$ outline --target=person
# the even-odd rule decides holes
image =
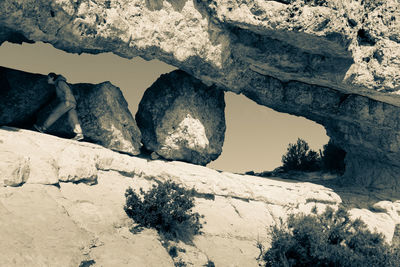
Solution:
[[[71,89],[68,85],[65,78],[61,75],[58,75],[52,72],[47,75],[47,80],[48,84],[55,85],[56,93],[57,97],[60,102],[44,122],[42,126],[35,124],[32,126],[38,131],[43,133],[63,115],[68,112],[68,120],[73,129],[75,136],[71,139],[79,141],[84,138],[81,127],[76,110],[77,103]]]

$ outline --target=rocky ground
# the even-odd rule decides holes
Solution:
[[[400,225],[400,202],[394,197],[390,198],[383,193],[372,193],[365,190],[342,189],[313,183],[275,178],[271,179],[216,171],[205,167],[175,161],[168,162],[124,155],[93,144],[73,141],[26,130],[6,127],[0,127],[0,156],[3,160],[0,164],[0,183],[7,186],[0,188],[0,232],[1,266],[80,266],[136,266],[174,266],[174,261],[184,261],[189,266],[201,266],[211,259],[217,266],[258,266],[257,258],[260,252],[256,246],[257,241],[268,247],[268,228],[292,212],[309,212],[315,206],[322,211],[327,205],[336,206],[344,202],[351,210],[352,215],[364,219],[370,227],[384,233],[389,242],[396,234],[396,225]],[[172,259],[163,245],[163,241],[156,231],[148,229],[134,235],[129,231],[134,224],[123,211],[125,200],[124,194],[127,187],[147,189],[156,181],[172,180],[188,188],[194,187],[197,193],[195,210],[204,216],[203,234],[195,237],[192,244],[177,243],[179,257]]]

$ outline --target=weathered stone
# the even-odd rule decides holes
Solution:
[[[396,226],[398,224],[398,220],[393,220],[390,215],[382,212],[376,213],[366,209],[353,209],[349,211],[351,219],[356,219],[358,218],[365,222],[371,232],[376,232],[378,228],[382,230],[379,231],[382,232],[387,242],[390,243],[392,239],[387,237],[393,237]]]
[[[153,160],[159,159],[160,157],[156,152],[152,152],[150,155],[150,158]]]
[[[23,152],[19,151],[20,155],[28,154],[30,157],[30,170],[29,177],[27,181],[28,184],[54,185],[59,183],[58,176],[58,167],[56,162],[54,158],[43,150],[39,148],[35,151]],[[32,147],[36,147],[35,145]]]
[[[24,127],[30,127],[35,121],[37,112],[42,107],[54,97],[55,97],[55,91],[47,82],[46,76],[38,74],[33,74],[16,70],[0,67],[0,125],[4,125]]]
[[[88,140],[114,150],[128,153],[134,155],[139,154],[141,145],[141,134],[132,115],[128,109],[128,105],[119,88],[108,82],[105,82],[94,86],[89,84],[77,84],[73,87],[78,97],[78,111],[85,136]]]
[[[8,127],[3,127],[0,135],[1,155],[0,174],[6,174],[4,178],[8,180],[7,176],[11,171],[14,183],[10,181],[3,184],[12,186],[25,183],[38,184],[45,184],[49,185],[58,184],[58,167],[53,153],[58,151],[49,151],[45,148],[48,142],[52,142],[53,136],[45,135],[34,132],[30,132],[30,137],[21,139],[12,137],[21,133],[19,129]],[[44,142],[39,142],[41,138]]]
[[[83,182],[91,184],[97,182],[97,170],[96,165],[95,156],[88,154],[83,153],[76,147],[68,146],[61,152],[57,161],[59,169],[58,174],[59,181],[68,182]]]
[[[150,150],[167,159],[185,161],[197,164],[204,165],[215,159],[221,154],[224,139],[225,129],[225,119],[224,110],[225,106],[224,97],[224,92],[213,87],[209,87],[182,71],[178,70],[162,76],[149,88],[145,92],[139,106],[136,116],[136,120],[142,133],[142,141],[146,149]]]
[[[66,143],[61,143],[57,140],[63,140],[63,139],[50,135],[29,131],[31,137],[21,139],[11,137],[14,133],[16,137],[20,134],[24,135],[24,132],[19,131],[15,128],[3,127],[0,135],[1,151],[1,156],[0,173],[6,174],[13,170],[19,171],[13,175],[22,175],[20,184],[26,183],[31,184],[54,185],[59,184],[59,179],[64,181],[92,183],[96,181],[97,175],[96,163],[92,155],[83,154],[70,144],[77,143],[70,140],[65,140]],[[4,184],[12,186],[17,184]]]
[[[26,182],[29,176],[30,169],[29,168],[29,158],[20,155],[16,155],[13,151],[0,151],[0,159],[2,159],[0,162],[0,168],[1,172],[0,179],[0,185],[9,186],[18,186]]]
[[[346,170],[344,177],[349,183],[355,183],[366,187],[377,188],[391,188],[395,191],[399,191],[400,149],[400,107],[355,94],[349,94],[313,85],[309,85],[298,82],[283,83],[277,79],[255,75],[250,77],[251,82],[250,87],[243,91],[246,96],[260,104],[268,106],[278,111],[306,117],[325,126],[327,133],[335,143],[347,152],[345,160]]]
[[[169,1],[149,0],[145,1],[117,0],[94,2],[58,0],[29,0],[25,1],[5,0],[0,2],[0,42],[7,40],[18,42],[25,40],[42,41],[53,44],[57,48],[74,53],[86,52],[90,53],[111,52],[127,58],[141,56],[147,59],[157,58],[181,69],[210,85],[214,84],[227,90],[243,93],[259,103],[284,112],[306,117],[324,125],[332,139],[347,151],[348,171],[345,176],[364,185],[380,187],[384,184],[377,180],[385,180],[386,186],[398,189],[395,181],[399,177],[387,173],[398,173],[399,161],[398,117],[400,102],[400,60],[400,4],[398,0],[376,1],[308,1],[303,0],[249,1],[214,0],[210,1]],[[373,168],[370,163],[377,161],[379,166],[374,171],[374,182],[365,181],[364,168],[369,169]],[[299,106],[294,99],[286,99],[286,91],[290,86],[292,92],[289,97],[315,95]],[[268,100],[278,90],[271,90],[272,83],[278,86],[279,95]],[[368,163],[362,166],[354,163],[366,158]],[[358,170],[348,165],[361,166]],[[332,102],[337,107],[332,109]]]
[[[176,161],[170,162],[133,157],[112,151],[98,145],[68,140],[31,131],[0,127],[0,150],[16,154],[0,154],[14,159],[24,153],[32,160],[41,161],[43,153],[54,159],[56,167],[68,157],[76,157],[86,162],[95,162],[98,178],[97,183],[89,186],[71,178],[67,183],[61,182],[58,186],[26,184],[20,187],[0,187],[0,250],[0,266],[78,266],[83,262],[94,262],[100,266],[175,266],[164,248],[156,231],[147,229],[138,234],[133,234],[128,230],[134,225],[123,210],[125,202],[124,192],[128,188],[148,190],[155,183],[171,180],[187,188],[194,188],[196,193],[194,210],[204,215],[203,234],[194,237],[193,244],[176,245],[185,249],[188,253],[178,256],[190,265],[203,266],[208,258],[219,266],[257,266],[256,258],[260,253],[256,246],[257,241],[268,247],[270,238],[267,228],[286,219],[289,214],[301,212],[308,214],[315,205],[321,213],[328,205],[336,209],[341,202],[340,188],[330,188],[308,182],[293,182],[276,177],[272,179],[221,172],[199,166]],[[400,223],[400,201],[382,201],[370,206],[374,212],[356,208],[350,210],[354,218],[361,217],[371,229],[383,233],[387,241],[391,241],[395,233],[395,226]],[[349,192],[353,196],[343,204],[350,206],[364,204],[365,197]],[[59,171],[70,177],[86,174],[75,169],[62,167]],[[378,199],[387,198],[383,190]],[[92,166],[88,164],[89,173]]]
[[[241,73],[250,70],[270,75],[284,81],[297,80],[338,89],[375,95],[373,91],[398,91],[400,80],[396,70],[400,63],[396,60],[400,43],[399,24],[399,4],[397,0],[360,2],[356,1],[237,1],[218,0],[208,1],[130,1],[84,2],[29,0],[19,4],[14,0],[6,0],[1,3],[2,41],[18,35],[33,41],[46,41],[61,49],[71,52],[92,52],[111,51],[128,58],[139,55],[149,58],[159,58],[210,81],[216,81],[237,92],[248,81],[239,82]]]
[[[128,105],[119,89],[108,82],[95,85],[89,84],[78,84],[70,85],[77,100],[77,110],[85,138],[89,141],[100,144],[111,149],[136,155],[140,153],[140,132],[128,108]],[[55,99],[54,86],[48,85],[46,76],[37,74],[32,74],[25,72],[0,67],[0,125],[8,125],[28,128],[32,126],[37,116],[39,123],[43,122],[57,103]],[[72,137],[73,133],[68,121],[67,114],[62,116],[59,120],[48,129],[49,133],[63,137]]]
[[[0,266],[79,266],[80,262],[86,258],[80,249],[88,245],[93,234],[79,228],[65,210],[63,206],[57,204],[54,198],[55,195],[59,194],[57,188],[53,186],[33,185],[26,185],[20,188],[4,188],[1,193],[0,200],[0,212],[1,216],[0,225],[0,232],[2,237],[0,241],[0,247],[2,251],[0,258]]]

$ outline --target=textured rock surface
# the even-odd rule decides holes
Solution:
[[[0,68],[0,125],[25,126],[29,126],[33,124],[36,118],[37,111],[54,97],[55,97],[55,92],[50,85],[47,84],[47,80],[45,76],[38,74],[33,74],[1,67]]]
[[[182,1],[136,0],[85,2],[31,0],[20,3],[14,0],[6,0],[1,3],[1,22],[4,28],[2,38],[6,40],[12,31],[33,41],[45,41],[70,52],[93,52],[112,51],[124,57],[142,55],[148,58],[158,57],[199,76],[221,82],[231,89],[239,90],[248,81],[241,81],[241,73],[253,71],[273,76],[281,80],[297,80],[331,87],[374,95],[373,91],[399,91],[400,77],[396,70],[400,64],[397,59],[399,55],[399,4],[397,0],[381,1],[275,1],[230,1],[224,0],[202,1]]]
[[[128,105],[119,88],[108,82],[106,82],[93,86],[89,84],[79,84],[73,85],[79,98],[78,103],[78,111],[85,137],[90,141],[100,144],[111,149],[136,155],[140,153],[141,141],[141,134],[132,115],[128,109]]]
[[[153,231],[147,230],[135,236],[128,231],[129,224],[122,208],[123,194],[124,189],[121,185],[117,191],[112,185],[116,178],[104,182],[93,188],[88,188],[71,184],[61,184],[60,190],[55,186],[33,185],[25,185],[20,188],[2,188],[0,194],[1,232],[2,238],[0,245],[2,252],[0,256],[0,266],[85,266],[80,263],[93,260],[97,263],[91,266],[148,266],[173,266],[170,258],[158,239],[158,235]]]
[[[30,169],[29,168],[29,159],[23,156],[17,155],[11,151],[0,151],[0,158],[2,159],[0,163],[1,174],[0,179],[1,186],[17,186],[22,184],[26,182],[29,176]]]
[[[215,88],[206,86],[200,81],[182,71],[178,70],[161,76],[153,85],[146,90],[140,103],[136,118],[137,124],[141,131],[143,144],[148,150],[153,151],[164,158],[174,160],[181,160],[197,164],[205,165],[211,161],[216,159],[221,153],[224,140],[225,128],[225,118],[224,111],[225,107],[224,96],[224,92]]]
[[[399,190],[400,152],[400,107],[355,94],[349,94],[312,85],[294,82],[283,83],[277,79],[265,77],[259,78],[253,77],[250,88],[243,91],[246,96],[258,103],[269,106],[281,112],[304,116],[325,126],[328,135],[333,141],[347,152],[345,160],[346,164],[346,171],[345,176],[351,182],[368,187],[375,188],[385,187]]]
[[[377,187],[387,186],[398,190],[399,148],[398,124],[400,81],[400,4],[398,0],[373,1],[308,1],[303,0],[245,1],[214,0],[208,1],[112,0],[108,1],[30,0],[25,1],[5,0],[0,2],[0,42],[7,40],[19,43],[26,40],[47,42],[64,51],[96,53],[111,51],[125,58],[140,56],[148,59],[157,58],[188,72],[206,83],[213,83],[228,90],[244,93],[260,104],[314,120],[326,126],[329,134],[335,142],[343,146],[348,152],[347,177],[366,186]],[[299,107],[294,96],[304,98]],[[285,91],[290,88],[291,94],[287,102]],[[283,93],[278,97],[269,98],[276,92]],[[271,84],[278,86],[278,90],[271,90]]]
[[[89,84],[75,84],[71,86],[77,100],[77,111],[86,140],[103,145],[108,148],[129,153],[135,155],[139,154],[141,134],[129,110],[126,102],[120,90],[108,82],[95,85]],[[30,128],[38,116],[40,122],[45,120],[52,109],[56,106],[54,86],[48,85],[46,76],[18,71],[0,67],[0,125],[9,125]],[[72,131],[68,123],[68,118],[65,114],[49,129],[49,133],[64,137],[71,137]]]
[[[218,266],[259,266],[255,258],[260,254],[255,245],[258,240],[268,246],[268,227],[286,218],[290,213],[303,212],[308,213],[315,205],[321,212],[327,205],[336,206],[342,201],[336,190],[307,182],[294,182],[277,178],[271,179],[220,172],[200,166],[179,162],[150,161],[117,153],[94,144],[72,141],[31,131],[0,127],[0,151],[8,151],[12,146],[14,159],[23,155],[32,162],[46,155],[52,158],[56,168],[67,177],[77,177],[77,169],[65,167],[68,158],[74,165],[76,159],[67,156],[78,155],[95,166],[88,164],[87,169],[79,173],[89,173],[95,169],[97,181],[93,186],[80,182],[75,178],[54,186],[44,184],[28,184],[33,177],[31,171],[27,183],[19,187],[0,187],[0,232],[1,266],[78,266],[83,262],[95,261],[94,266],[174,266],[173,261],[163,247],[159,237],[155,231],[147,229],[135,235],[128,230],[134,225],[123,211],[125,190],[130,186],[135,190],[146,189],[156,182],[170,179],[188,188],[194,187],[198,193],[195,200],[197,212],[205,215],[204,233],[194,238],[192,245],[177,243],[178,248],[184,248],[187,253],[179,252],[175,260],[182,259],[190,266],[202,266],[209,258]],[[371,227],[385,234],[388,241],[392,239],[396,228],[400,223],[400,201],[380,201],[370,210],[365,209],[373,199],[366,200],[351,192],[353,200],[345,205],[357,204],[362,206],[351,210],[352,216],[362,218]],[[1,172],[13,163],[0,164]],[[85,174],[80,181],[87,180]],[[378,199],[385,199],[382,193]],[[30,169],[36,168],[31,164]]]

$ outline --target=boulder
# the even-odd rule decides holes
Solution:
[[[141,145],[140,141],[141,135],[136,123],[129,110],[128,105],[120,90],[109,82],[105,82],[97,85],[89,84],[72,84],[70,85],[77,100],[77,110],[85,138],[87,141],[99,144],[114,150],[135,155],[139,154]],[[52,110],[58,103],[55,94],[54,86],[47,84],[47,79],[45,75],[35,74],[0,67],[0,125],[6,125],[30,128],[37,119],[39,124],[45,120]],[[48,133],[62,137],[70,138],[74,135],[68,121],[68,117],[66,113],[48,129]]]
[[[176,70],[168,74],[162,75],[151,87],[146,90],[140,103],[136,118],[137,122],[142,134],[142,141],[147,150],[153,151],[164,158],[172,160],[179,160],[201,165],[205,165],[211,161],[216,159],[221,153],[224,139],[225,129],[225,119],[224,110],[225,106],[224,97],[224,92],[213,87],[209,87],[190,75],[180,70]]]
[[[117,151],[128,153],[134,155],[139,154],[141,145],[141,134],[132,115],[128,109],[128,105],[120,89],[109,82],[105,82],[97,85],[85,84],[77,84],[73,86],[74,91],[78,97],[78,111],[85,137],[89,141]]]
[[[2,67],[0,67],[0,126],[7,125],[12,126],[27,127],[31,126],[35,121],[38,110],[55,97],[55,90],[47,82],[46,76],[38,74],[34,74]]]

